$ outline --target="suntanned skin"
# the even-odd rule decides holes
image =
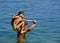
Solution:
[[[19,29],[20,31],[20,27],[22,24],[22,30],[24,30],[24,21],[29,22],[34,21],[32,20],[24,20],[24,17],[22,14],[19,15],[23,17],[23,18],[22,18],[18,16],[16,15],[18,14],[16,14],[12,16],[12,18],[16,18],[16,19],[13,24],[13,27],[14,25],[15,29]],[[20,20],[21,21],[23,21],[19,24],[18,24]]]
[[[23,28],[24,27],[24,21],[23,21],[24,16],[21,13],[20,16],[14,15],[12,16],[12,18],[17,18],[14,20],[13,25],[15,29],[19,29],[20,30],[20,27],[22,25],[22,31],[24,28]],[[19,23],[21,21],[21,23]],[[20,17],[20,16],[22,16]],[[23,18],[22,17],[23,17]],[[18,23],[19,23],[19,24]]]
[[[16,27],[18,30],[17,30],[17,43],[19,42],[24,42],[25,43],[26,40],[26,36],[25,36],[27,32],[31,31],[35,27],[36,24],[36,20],[24,20],[24,19],[22,19],[18,16],[15,15],[12,18],[18,18],[14,21],[14,23],[13,23],[14,27]],[[33,22],[33,24],[29,28],[28,25],[26,25],[24,21],[26,21],[26,22]],[[23,20],[23,22],[20,23],[18,24],[19,21]],[[21,27],[20,26],[22,25],[23,30],[22,29],[20,30]],[[18,25],[17,24],[18,24]],[[24,31],[23,31],[24,30]]]
[[[34,28],[36,24],[36,20],[32,21],[34,22],[29,28],[28,25],[24,25],[24,29],[26,30],[23,31],[26,31],[22,33],[19,31],[17,31],[17,42],[25,42],[26,40],[26,33],[30,31]]]

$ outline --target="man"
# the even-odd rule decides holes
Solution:
[[[17,31],[17,41],[19,43],[19,42],[22,42],[25,43],[26,41],[25,39],[27,38],[25,36],[27,32],[31,31],[35,26],[36,25],[36,20],[23,20],[24,22],[23,24],[24,24],[24,26],[22,26],[22,23],[18,23],[19,21],[22,20],[20,17],[22,17],[24,19],[24,13],[22,11],[18,13],[18,15],[14,15],[12,16],[12,19],[14,19],[14,20],[12,20],[11,24],[12,24],[12,27],[14,27],[15,30]],[[27,22],[33,22],[33,24],[30,27],[28,27]],[[22,28],[24,28],[23,31]],[[17,23],[19,24],[17,25]],[[19,16],[21,16],[19,17]],[[14,23],[15,22],[15,23]]]
[[[30,31],[34,28],[36,24],[36,20],[31,21],[34,23],[29,27],[28,26],[26,22],[24,25],[24,31],[26,31],[22,33],[19,31],[17,31],[17,42],[21,42],[25,43],[26,41],[26,33]]]

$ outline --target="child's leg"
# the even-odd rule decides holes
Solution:
[[[24,21],[22,21],[22,22],[15,26],[18,30],[24,31]],[[23,27],[20,27],[21,26]]]
[[[22,23],[22,31],[24,31],[24,20]]]
[[[20,27],[23,23],[22,21],[20,24],[16,25],[16,28],[20,30],[22,28]]]
[[[25,33],[24,25],[24,21],[23,21],[21,33]]]

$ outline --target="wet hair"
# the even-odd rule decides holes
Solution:
[[[20,13],[19,11],[17,15],[23,14],[24,16],[24,11],[20,11]]]
[[[20,13],[19,11],[17,15],[23,14],[24,16],[24,11],[20,11]],[[13,23],[16,18],[12,18],[11,23],[12,27],[13,25]]]

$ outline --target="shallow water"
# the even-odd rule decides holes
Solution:
[[[19,1],[15,0],[0,0],[0,43],[16,43],[16,32],[12,30],[12,28],[10,24],[11,19],[12,15],[22,10],[25,12],[25,19],[29,19],[33,20],[36,19],[37,20],[37,24],[35,28],[31,31],[27,33],[27,38],[26,38],[28,43],[60,43],[60,0],[17,0]]]

